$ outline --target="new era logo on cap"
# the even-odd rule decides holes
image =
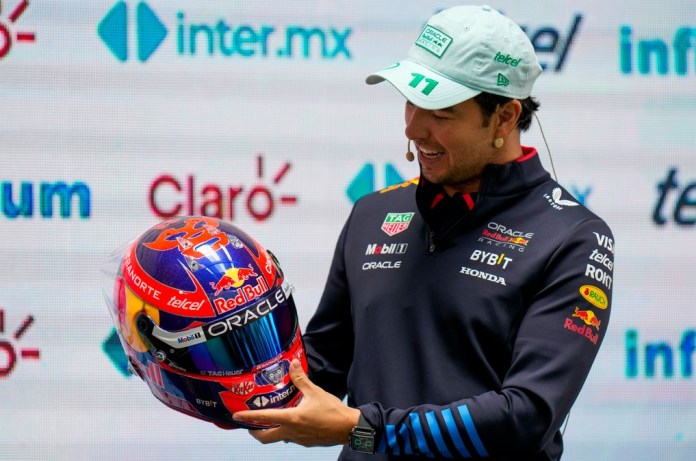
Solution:
[[[497,80],[497,86],[509,86],[510,82],[510,80],[501,73],[498,73]]]
[[[426,25],[415,43],[416,45],[421,47],[439,58],[443,55],[452,42],[452,37],[432,26]]]

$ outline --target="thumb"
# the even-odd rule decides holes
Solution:
[[[291,363],[289,372],[291,380],[296,387],[299,391],[306,395],[310,391],[313,389],[314,385],[309,379],[305,373],[299,360],[295,358]]]

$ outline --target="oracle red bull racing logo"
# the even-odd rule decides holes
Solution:
[[[526,232],[512,229],[500,224],[493,222],[489,222],[486,229],[483,229],[481,236],[479,237],[478,242],[503,248],[515,250],[523,253],[535,233]]]

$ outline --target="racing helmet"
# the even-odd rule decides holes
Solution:
[[[169,407],[227,429],[268,427],[262,423],[233,421],[232,415],[239,410],[289,407],[298,405],[301,395],[289,378],[289,364],[294,359],[299,359],[306,372],[307,366],[292,290],[275,257],[249,235],[230,223],[214,218],[193,216],[167,220],[147,230],[135,240],[117,250],[102,268],[102,282],[109,309],[132,372],[145,381],[154,396]]]

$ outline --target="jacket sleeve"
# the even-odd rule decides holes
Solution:
[[[343,250],[350,221],[349,217],[338,239],[324,290],[318,308],[310,320],[303,336],[304,345],[308,362],[310,379],[317,385],[341,399],[347,394],[347,375],[353,359],[353,347],[354,343],[350,293],[347,283]]]
[[[537,276],[532,297],[513,339],[511,362],[500,388],[476,396],[465,396],[460,400],[442,405],[425,404],[406,409],[384,408],[377,401],[360,407],[365,417],[377,430],[378,451],[395,455],[419,455],[460,458],[484,457],[524,459],[542,451],[553,437],[560,437],[558,431],[576,399],[587,377],[606,331],[609,318],[613,271],[613,238],[609,229],[602,220],[580,222],[549,258],[544,271]],[[547,453],[555,457],[559,453]]]

